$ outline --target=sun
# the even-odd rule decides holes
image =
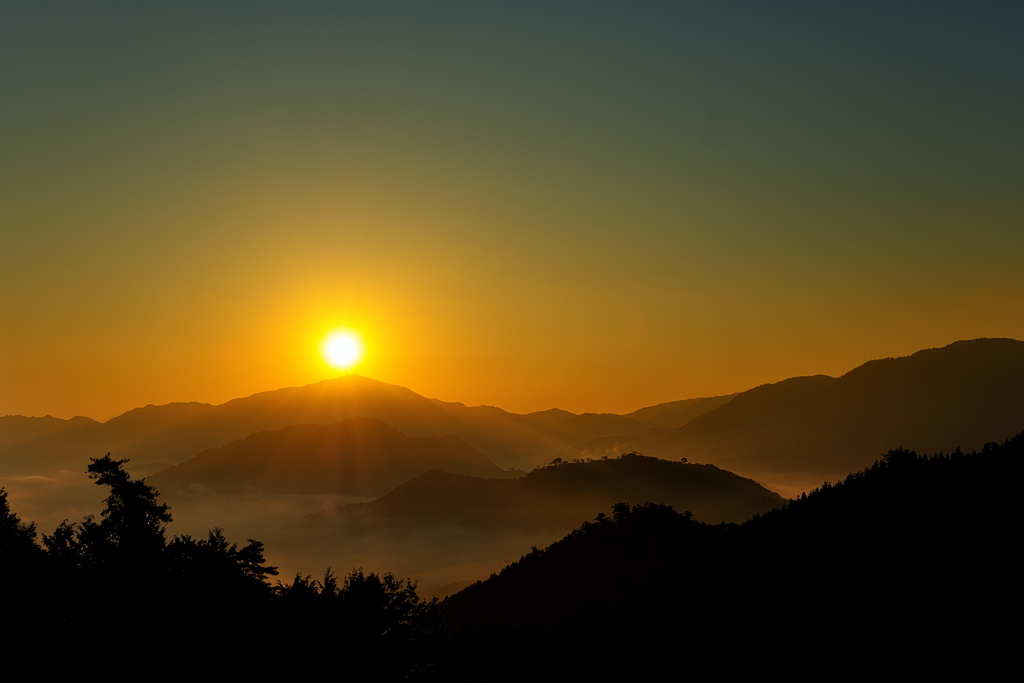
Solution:
[[[325,338],[321,347],[322,354],[327,363],[336,368],[343,370],[349,370],[359,363],[364,354],[364,347],[361,337],[357,331],[346,329],[331,331]]]

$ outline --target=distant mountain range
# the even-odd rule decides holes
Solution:
[[[241,468],[248,449],[265,457],[269,442],[284,436],[247,437],[302,425],[329,425],[358,417],[380,420],[409,438],[455,436],[451,449],[471,448],[498,467],[528,470],[557,458],[600,457],[635,451],[660,458],[709,463],[771,485],[811,486],[825,479],[835,480],[863,466],[893,445],[929,451],[957,444],[966,449],[980,448],[986,441],[1008,438],[1024,427],[1024,342],[1008,339],[977,339],[919,352],[907,357],[870,361],[838,378],[823,376],[793,378],[730,396],[682,400],[641,409],[628,415],[594,414],[577,415],[557,409],[521,415],[488,406],[473,407],[426,398],[405,388],[350,375],[302,387],[270,391],[218,405],[179,403],[135,409],[104,423],[80,417],[72,419],[0,417],[0,474],[51,474],[61,469],[81,470],[88,458],[110,453],[134,462],[178,464],[210,449],[223,449],[218,458]],[[327,430],[315,438],[307,428],[307,444],[326,438]],[[214,456],[206,453],[200,461],[208,464]],[[229,475],[214,477],[223,486]]]
[[[715,410],[698,416],[676,429],[652,430],[633,437],[604,437],[587,442],[583,448],[592,456],[634,450],[664,458],[708,462],[766,483],[799,477],[809,484],[838,479],[867,464],[893,446],[932,452],[958,445],[965,449],[980,449],[986,442],[1007,439],[1024,428],[1024,342],[1008,339],[977,339],[919,352],[907,357],[870,361],[838,378],[823,376],[793,378],[745,391]]]
[[[668,420],[672,424],[671,408],[659,411],[655,422],[619,415],[575,414],[557,410],[521,415],[488,406],[473,407],[426,398],[405,388],[351,375],[300,387],[264,392],[215,406],[201,403],[176,403],[138,408],[103,423],[82,417],[65,420],[16,416],[0,417],[0,474],[51,474],[61,469],[81,470],[88,458],[111,453],[120,458],[132,458],[133,464],[157,462],[176,465],[210,448],[217,448],[259,432],[272,431],[300,424],[331,424],[355,417],[379,419],[410,437],[455,435],[500,466],[530,469],[558,457],[569,458],[579,455],[578,442],[613,435],[637,435]],[[720,399],[687,400],[687,417],[719,406]]]

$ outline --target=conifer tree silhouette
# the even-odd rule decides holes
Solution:
[[[166,544],[165,529],[171,518],[168,505],[157,502],[158,492],[142,480],[132,479],[123,467],[128,460],[113,460],[109,453],[101,458],[93,458],[88,468],[89,477],[110,490],[99,523],[88,517],[81,527],[80,538],[94,561],[118,561],[136,565],[155,563]]]

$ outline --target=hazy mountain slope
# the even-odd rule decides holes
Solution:
[[[804,482],[834,480],[865,465],[894,444],[920,450],[938,450],[951,444],[973,449],[992,438],[1005,439],[1024,427],[1024,342],[1006,339],[977,339],[919,352],[904,358],[871,361],[836,379],[822,376],[790,379],[743,392],[727,403],[675,430],[652,431],[638,437],[594,440],[585,445],[593,455],[625,449],[636,449],[650,455],[712,463],[771,485],[785,479],[802,478]]]
[[[489,406],[472,407],[423,397],[405,388],[358,376],[347,376],[306,386],[266,392],[228,402],[187,426],[195,432],[206,434],[210,443],[226,443],[225,434],[232,433],[234,439],[260,430],[275,429],[293,424],[335,422],[352,417],[369,417],[382,420],[408,436],[436,436],[454,434],[501,466],[530,468],[556,457],[576,454],[577,437],[538,425],[522,416]]]
[[[436,468],[481,476],[502,476],[504,472],[457,437],[451,436],[409,438],[380,420],[365,418],[351,418],[331,425],[295,425],[272,431],[260,432],[218,448],[205,451],[191,459],[147,478],[148,483],[164,491],[189,490],[217,493],[247,492],[260,493],[333,493],[355,495],[376,495],[426,471]]]
[[[563,438],[575,443],[601,437],[624,435],[638,435],[651,428],[650,424],[625,416],[614,414],[583,413],[578,415],[557,409],[531,413],[523,417],[558,434]]]
[[[530,421],[547,428],[553,428],[561,422],[575,415],[568,411],[554,408],[552,409],[532,412],[524,415]]]
[[[559,409],[533,412],[524,416],[535,423],[582,441],[603,437],[637,436],[653,428],[678,428],[695,418],[719,407],[733,398],[734,395],[705,398],[685,399],[642,408],[627,415],[587,413],[578,415]]]
[[[679,400],[642,408],[625,416],[658,427],[674,429],[683,426],[694,419],[715,409],[733,399],[738,394],[732,394],[721,396]]]
[[[625,455],[616,459],[568,463],[541,468],[515,479],[484,479],[438,471],[428,472],[402,485],[375,501],[338,508],[339,514],[369,516],[408,524],[451,524],[504,527],[556,527],[571,528],[620,500],[659,502],[692,511],[696,518],[715,523],[723,521],[742,521],[757,512],[763,512],[785,503],[782,498],[756,483],[710,465],[691,465],[635,455]]]

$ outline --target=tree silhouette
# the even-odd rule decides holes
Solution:
[[[165,545],[165,529],[171,518],[168,505],[157,503],[158,491],[141,480],[132,480],[122,466],[129,460],[114,460],[108,455],[92,461],[88,468],[89,475],[97,484],[109,487],[111,493],[105,500],[106,507],[102,513],[102,520],[98,525],[108,543],[120,553],[136,557],[149,557],[163,549]]]
[[[223,605],[233,603],[238,606],[247,601],[251,602],[270,597],[271,589],[266,580],[268,576],[277,575],[277,567],[266,566],[263,543],[252,539],[242,548],[226,539],[220,527],[210,530],[206,539],[197,540],[188,535],[177,536],[167,545],[165,561],[176,593],[183,599],[194,602],[202,602],[213,599]]]
[[[8,501],[8,494],[5,488],[0,488],[0,556],[7,558],[26,553],[31,553],[35,547],[36,532],[34,523],[23,523],[17,515],[11,512]]]
[[[158,492],[142,480],[132,479],[123,467],[128,460],[113,460],[109,453],[101,458],[92,458],[87,470],[90,479],[110,489],[100,521],[90,515],[78,524],[70,524],[65,520],[55,531],[53,535],[44,537],[44,543],[52,556],[65,564],[79,566],[113,563],[136,567],[157,565],[166,545],[165,530],[171,519],[168,505],[157,502]]]
[[[13,588],[17,582],[28,576],[35,574],[39,565],[44,558],[42,550],[35,542],[36,532],[34,523],[23,523],[18,516],[10,511],[7,491],[0,487],[0,581],[6,594],[8,588]]]
[[[134,479],[123,469],[127,460],[114,460],[109,455],[92,459],[88,469],[89,478],[110,490],[100,517],[89,516],[79,523],[64,522],[43,539],[49,561],[47,586],[41,591],[49,610],[45,622],[59,624],[67,635],[94,628],[128,648],[143,652],[156,637],[169,649],[188,647],[194,639],[213,641],[225,633],[240,632],[265,618],[273,596],[265,577],[276,574],[276,568],[267,566],[262,543],[251,539],[243,548],[227,540],[220,528],[212,529],[204,540],[181,535],[168,542],[165,533],[172,516],[167,505],[159,502],[157,490],[140,479]],[[262,653],[255,641],[238,651],[257,659]],[[160,623],[189,623],[189,629],[168,632]],[[88,648],[84,642],[75,646],[83,656]]]
[[[341,580],[329,568],[321,581],[299,574],[291,584],[277,583],[276,622],[281,625],[302,624],[301,632],[282,632],[277,637],[285,650],[302,650],[312,659],[320,653],[333,657],[340,643],[346,648],[345,665],[355,671],[372,672],[374,680],[402,680],[426,676],[440,640],[440,626],[437,599],[424,601],[417,596],[415,583],[408,579],[402,580],[389,573],[380,574],[354,569]]]

